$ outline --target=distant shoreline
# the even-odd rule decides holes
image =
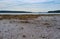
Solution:
[[[24,11],[0,11],[0,13],[60,13],[60,10],[54,10],[56,11],[52,11],[42,12],[36,12]]]
[[[56,10],[54,11],[48,11],[48,13],[60,13],[60,10]]]
[[[23,11],[0,11],[0,13],[31,13],[33,12]]]

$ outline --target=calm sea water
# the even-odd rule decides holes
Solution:
[[[39,14],[60,14],[60,13],[0,13],[0,15],[17,15],[28,14],[38,15]]]

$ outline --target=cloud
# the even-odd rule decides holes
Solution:
[[[59,8],[60,6],[60,5],[58,5],[55,4],[57,3],[60,3],[60,0],[0,0],[0,10],[26,10],[30,11],[28,10],[34,11],[38,11],[43,10],[41,11],[52,9],[54,8],[55,9],[60,9],[60,8]],[[53,6],[53,4],[51,3],[55,3]],[[55,5],[56,5],[55,7],[54,5]],[[57,5],[58,6],[59,6],[58,8]],[[50,6],[50,4],[51,4],[51,5]]]
[[[38,3],[45,2],[49,2],[54,0],[0,0],[2,2],[12,3],[16,2],[25,3],[37,3],[40,2]]]
[[[39,3],[44,2],[49,2],[54,0],[17,0],[25,3],[36,3],[41,2]]]
[[[10,8],[11,7],[16,6],[20,4],[24,4],[20,2],[20,3],[16,0],[0,0],[0,9]]]
[[[0,0],[0,9],[3,9],[12,7],[16,6],[29,7],[34,7],[35,6],[36,8],[37,4],[36,5],[32,3],[38,3],[45,2],[49,2],[53,0]]]

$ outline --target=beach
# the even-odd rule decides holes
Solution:
[[[60,39],[60,15],[0,15],[0,39]]]

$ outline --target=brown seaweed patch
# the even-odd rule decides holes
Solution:
[[[28,21],[20,21],[20,23],[31,23]]]
[[[34,15],[30,14],[32,15],[0,15],[0,18],[3,19],[18,19],[25,20],[31,18],[29,19],[36,18],[41,15]]]
[[[46,27],[48,28],[53,27],[49,25],[49,26]]]
[[[44,23],[42,24],[44,25],[51,25],[47,22],[46,22]]]
[[[4,17],[0,16],[0,20],[3,20],[3,18]]]

